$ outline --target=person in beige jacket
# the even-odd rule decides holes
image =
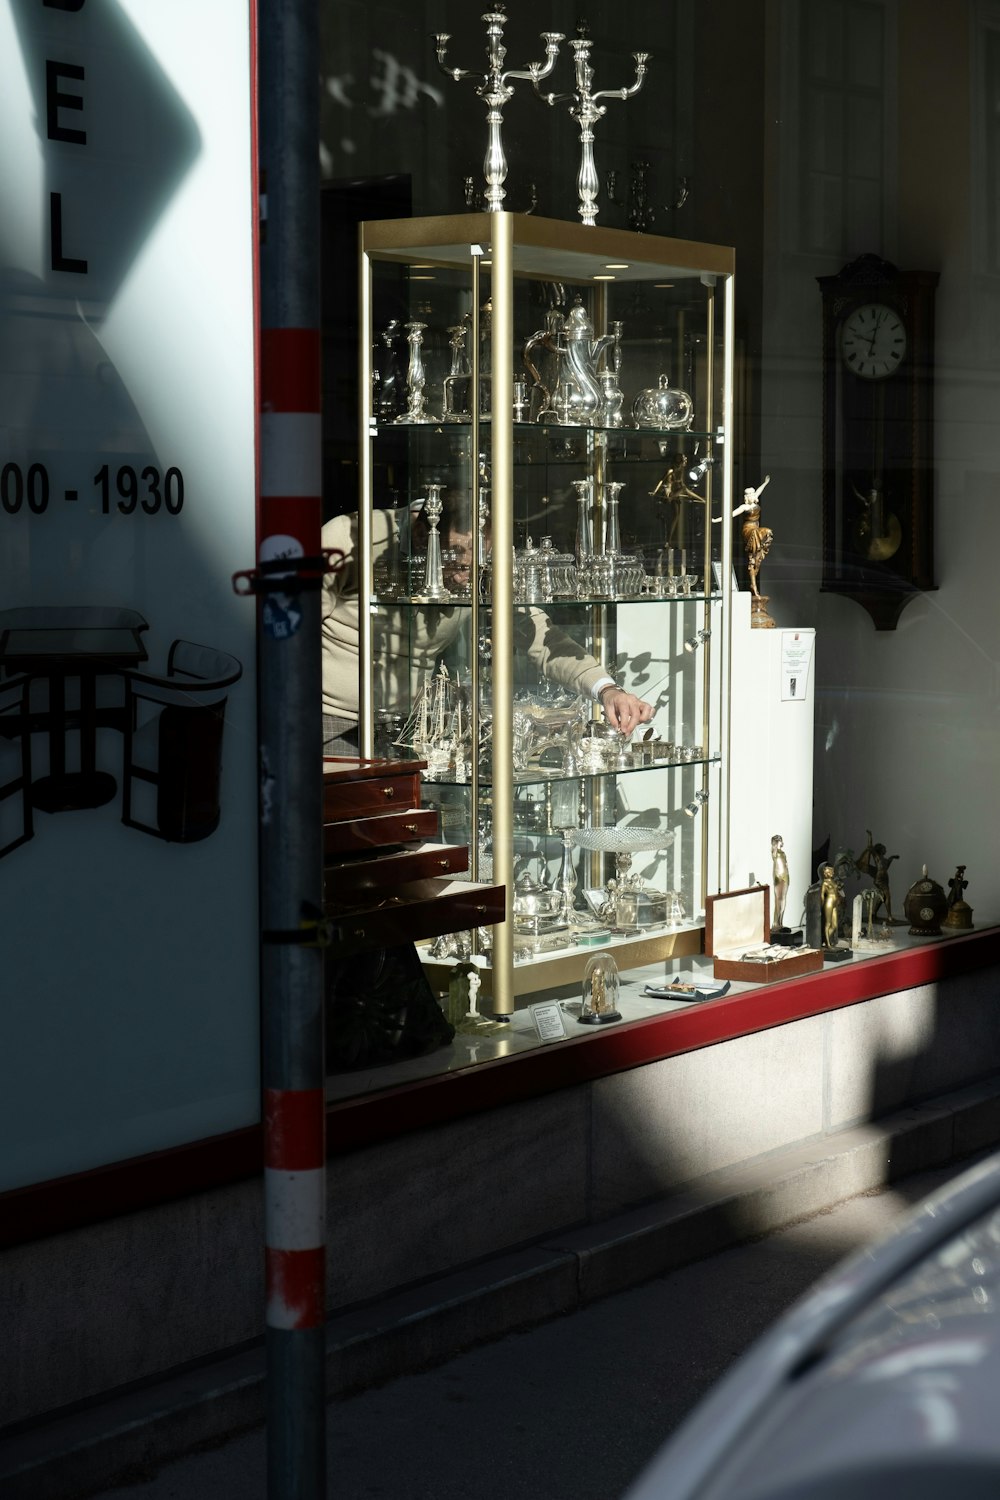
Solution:
[[[346,559],[340,571],[325,576],[322,597],[322,644],[324,749],[327,754],[357,754],[359,666],[357,515],[333,517],[322,529],[322,546],[342,550]],[[380,609],[374,634],[374,702],[380,710],[407,712],[421,686],[433,672],[442,653],[457,639],[468,611],[446,605],[426,605],[419,609]],[[608,723],[626,733],[653,717],[653,705],[620,687],[604,666],[569,637],[536,605],[515,611],[515,647],[548,679],[599,703]],[[372,512],[372,543],[376,560],[398,541],[408,513],[400,509]],[[450,549],[469,555],[471,536],[451,534],[446,541]]]

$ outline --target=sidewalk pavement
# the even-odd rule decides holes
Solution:
[[[887,1231],[912,1204],[953,1174],[950,1168],[915,1175],[893,1188],[863,1195],[764,1238],[728,1250],[531,1330],[469,1351],[440,1366],[330,1405],[328,1422],[328,1500],[615,1500],[699,1397],[758,1333],[843,1255]],[[265,1437],[260,1429],[164,1466],[146,1479],[101,1493],[97,1500],[266,1500]]]
[[[1000,1078],[706,1179],[693,1190],[558,1237],[330,1320],[329,1330],[330,1496],[343,1500],[502,1499],[561,1500],[562,1495],[614,1497],[695,1399],[762,1327],[842,1254],[893,1220],[906,1200],[929,1191],[928,1168],[947,1177],[963,1161],[1000,1141]],[[71,1500],[100,1493],[109,1500],[240,1499],[264,1496],[262,1412],[262,1353],[255,1349],[13,1439],[0,1456],[0,1492],[6,1500]]]

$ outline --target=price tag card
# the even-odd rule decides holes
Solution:
[[[533,1005],[530,1009],[533,1023],[540,1040],[547,1041],[565,1038],[566,1034],[562,1011],[557,1000]]]

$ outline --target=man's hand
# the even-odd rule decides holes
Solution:
[[[608,684],[598,695],[607,723],[627,734],[640,724],[650,721],[654,715],[653,705],[612,684]]]

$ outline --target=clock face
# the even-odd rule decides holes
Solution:
[[[892,307],[882,303],[867,303],[852,310],[844,319],[840,333],[840,350],[845,367],[862,378],[876,380],[889,377],[899,368],[906,354],[907,344],[906,330],[901,317]]]

